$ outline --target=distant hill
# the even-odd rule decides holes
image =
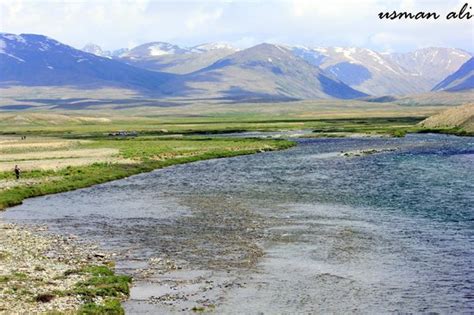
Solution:
[[[131,65],[150,70],[181,74],[191,73],[206,67],[212,64],[218,60],[236,52],[238,50],[227,44],[211,43],[188,48],[184,48],[164,42],[153,42],[138,46],[123,54],[116,58]]]
[[[436,85],[433,89],[433,91],[439,91],[441,90],[453,92],[469,90],[474,88],[474,57],[465,63],[454,73],[450,75],[445,79]]]
[[[457,106],[472,102],[474,98],[474,90],[470,89],[472,90],[459,91],[455,93],[446,91],[440,91],[430,92],[412,95],[402,96],[396,97],[393,102],[405,106],[428,106],[432,105],[439,106],[437,105],[448,106]]]
[[[87,88],[94,88],[104,86],[128,87],[136,89],[145,89],[151,91],[158,91],[163,82],[172,78],[171,74],[161,73],[140,69],[111,59],[99,57],[95,55],[78,50],[42,35],[26,34],[17,35],[1,33],[0,38],[0,85],[50,86],[71,86]]]
[[[123,48],[111,51],[107,50],[103,50],[99,45],[91,43],[87,43],[81,50],[85,52],[93,54],[100,57],[113,58],[117,58],[127,53],[128,53],[129,49],[127,48]]]
[[[307,99],[312,98],[335,98],[348,99],[366,96],[366,94],[353,89],[332,76],[325,73],[317,67],[294,55],[291,51],[284,47],[270,44],[261,44],[235,53],[219,60],[213,64],[203,69],[169,82],[164,86],[167,93],[174,94],[174,86],[189,86],[196,94],[227,98]]]
[[[443,111],[420,122],[420,125],[427,128],[452,128],[456,127],[461,129],[469,133],[474,133],[474,103],[472,103],[448,109]]]
[[[294,54],[300,57],[332,74],[345,83],[356,89],[374,96],[416,94],[430,91],[434,85],[455,71],[471,57],[470,53],[461,50],[448,48],[426,48],[407,53],[380,53],[366,48],[345,48],[341,47],[311,48],[299,46],[290,48]]]
[[[112,57],[112,53],[109,51],[105,51],[98,45],[91,43],[87,44],[82,48],[82,51],[93,54],[97,56],[110,58]]]
[[[424,84],[425,90],[419,92],[426,92],[431,90],[433,86],[451,74],[455,72],[458,68],[472,57],[470,53],[463,50],[451,48],[446,48],[433,47],[429,48],[425,48],[406,53],[395,53],[389,54],[390,58],[409,71],[414,77]]]

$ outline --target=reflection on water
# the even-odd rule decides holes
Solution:
[[[401,139],[375,138],[353,139],[299,139],[299,146],[290,150],[181,165],[82,190],[32,199],[2,214],[4,219],[24,223],[46,223],[53,231],[76,234],[95,241],[120,253],[119,266],[135,275],[138,285],[126,307],[131,312],[177,311],[205,300],[217,304],[217,311],[232,313],[356,312],[363,313],[412,312],[431,312],[454,313],[474,311],[473,295],[474,187],[474,144],[472,138],[437,135],[411,135]],[[396,150],[357,157],[344,157],[340,153],[371,148]],[[163,293],[176,290],[182,295],[168,306],[163,306]],[[136,269],[150,267],[152,272],[141,278]],[[171,261],[180,268],[167,268],[160,259]]]

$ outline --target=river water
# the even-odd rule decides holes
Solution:
[[[124,304],[128,313],[166,313],[187,312],[197,305],[226,314],[363,313],[422,312],[457,313],[474,311],[474,138],[426,134],[395,138],[344,138],[300,139],[297,147],[284,151],[205,161],[175,166],[80,190],[31,199],[1,214],[4,220],[22,224],[46,224],[51,232],[76,235],[83,239],[100,243],[104,248],[116,252],[118,271],[133,274],[135,281],[130,300]],[[373,154],[362,155],[352,153],[376,148]]]

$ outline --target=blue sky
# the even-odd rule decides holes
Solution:
[[[1,32],[44,34],[78,48],[90,42],[98,44],[106,49],[130,48],[142,43],[153,41],[164,41],[186,46],[209,42],[227,42],[243,48],[264,42],[311,46],[354,46],[365,47],[381,51],[407,51],[428,46],[451,47],[474,51],[474,19],[448,21],[443,18],[435,21],[379,21],[377,14],[381,11],[435,11],[443,15],[452,10],[459,10],[466,1],[450,0],[421,1],[411,0],[365,0],[353,1],[333,0],[255,1],[209,0],[205,1],[193,0],[164,1],[152,0],[123,1],[119,0],[0,0],[0,28]],[[469,2],[474,8],[474,1]]]

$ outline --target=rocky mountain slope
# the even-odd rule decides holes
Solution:
[[[79,50],[42,35],[26,34],[17,35],[1,33],[0,38],[0,85],[48,86],[73,86],[85,88],[94,88],[104,86],[110,86],[129,87],[137,89],[158,90],[161,85],[173,75],[155,72],[137,68],[118,61],[100,57]]]
[[[428,92],[436,84],[455,71],[472,56],[468,53],[459,49],[441,48],[427,48],[408,53],[380,53],[366,48],[349,48],[335,47],[323,48],[289,47],[295,54],[331,73],[339,79],[352,87],[368,94],[377,96],[390,95],[402,95]]]
[[[433,88],[433,91],[441,91],[439,90],[454,92],[470,90],[474,89],[474,57],[465,63],[454,73],[450,75],[445,79],[438,84]]]

